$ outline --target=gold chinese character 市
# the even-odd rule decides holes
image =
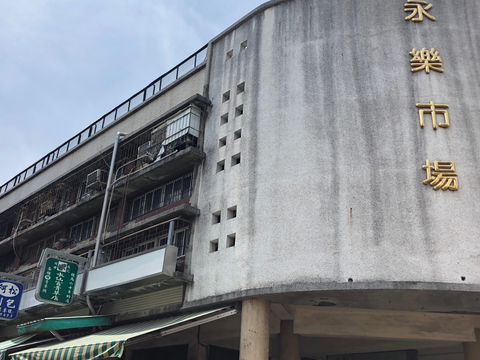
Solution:
[[[426,160],[426,164],[422,166],[422,169],[426,170],[427,174],[427,179],[423,181],[424,184],[434,186],[434,190],[439,190],[441,187],[443,191],[449,190],[454,191],[458,190],[459,186],[458,181],[458,175],[455,171],[455,167],[454,162],[448,161],[434,161],[434,166],[431,166],[430,160]]]
[[[412,67],[413,67],[412,72],[420,71],[425,69],[427,74],[429,74],[431,69],[435,71],[443,73],[443,69],[441,68],[442,64],[442,59],[438,56],[438,52],[433,48],[429,51],[424,48],[420,51],[418,51],[414,48],[409,54],[413,57],[410,62]]]
[[[420,125],[422,128],[425,126],[424,113],[431,114],[432,119],[433,129],[437,130],[437,125],[443,128],[447,128],[450,126],[450,122],[448,112],[448,110],[441,110],[444,109],[448,109],[450,105],[444,104],[436,104],[432,101],[429,103],[420,103],[416,104],[416,107],[419,108]],[[444,116],[444,123],[437,123],[437,114],[440,114]]]
[[[433,4],[429,4],[428,6],[426,1],[408,0],[408,2],[405,6],[405,12],[411,12],[413,13],[404,19],[408,21],[411,20],[414,22],[419,22],[423,21],[423,15],[424,15],[429,19],[433,21],[437,20],[432,15],[428,14],[428,10],[432,8]],[[422,5],[427,5],[425,8],[422,7]],[[417,15],[418,13],[418,18],[413,18]]]

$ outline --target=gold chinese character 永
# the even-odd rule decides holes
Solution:
[[[434,17],[426,12],[434,6],[430,3],[428,6],[426,1],[408,0],[408,4],[405,4],[405,12],[411,12],[413,13],[404,19],[408,21],[411,20],[414,22],[419,22],[423,21],[423,15],[424,15],[429,19],[433,21],[435,21],[435,17]],[[425,8],[422,7],[422,5],[427,5]],[[418,18],[413,18],[417,15],[418,13]]]
[[[441,187],[443,191],[449,190],[454,191],[458,190],[459,186],[458,181],[458,175],[455,171],[455,167],[454,162],[448,161],[434,161],[434,166],[431,166],[430,160],[426,160],[426,164],[422,166],[422,169],[426,170],[427,174],[427,179],[423,181],[424,184],[434,186],[434,190],[439,190]]]
[[[437,126],[444,128],[448,128],[450,125],[448,110],[440,110],[443,109],[448,109],[450,105],[444,104],[436,104],[432,101],[429,103],[420,103],[416,104],[416,107],[419,108],[420,125],[422,128],[425,126],[424,113],[431,114],[432,120],[433,129],[437,130]],[[437,123],[437,114],[443,114],[445,123]]]
[[[431,69],[435,71],[443,73],[443,69],[441,68],[442,64],[442,59],[438,56],[438,52],[433,48],[429,51],[424,48],[422,50],[418,51],[414,48],[409,54],[413,57],[410,62],[412,67],[413,67],[412,72],[420,71],[425,69],[427,74],[429,74]]]

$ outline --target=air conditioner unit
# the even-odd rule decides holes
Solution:
[[[98,190],[104,188],[106,184],[108,176],[108,174],[105,170],[99,169],[98,169],[93,172],[87,175],[86,184],[86,189],[94,189]]]
[[[47,201],[43,203],[42,203],[40,207],[40,213],[39,215],[40,217],[45,216],[49,216],[53,215],[55,211],[55,207],[53,201]]]
[[[138,147],[138,152],[137,159],[139,159],[143,160],[147,162],[150,162],[155,160],[158,154],[156,153],[155,152],[156,147],[151,148],[151,141],[148,142]]]

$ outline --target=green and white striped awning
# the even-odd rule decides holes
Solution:
[[[5,360],[5,355],[8,349],[9,349],[25,342],[32,338],[36,334],[32,334],[28,335],[25,335],[6,341],[0,343],[0,360]]]
[[[73,340],[62,342],[48,346],[30,349],[15,353],[11,355],[12,360],[86,360],[103,359],[111,357],[121,357],[124,351],[125,343],[130,340],[159,330],[159,336],[167,335],[173,332],[182,330],[238,313],[235,309],[225,307],[218,309],[181,315],[174,317],[146,322],[126,325],[99,332],[85,337]]]

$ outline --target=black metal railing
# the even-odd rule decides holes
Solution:
[[[15,176],[0,187],[0,196],[10,190],[41,169],[57,159],[61,156],[74,148],[85,140],[113,122],[175,81],[188,72],[204,62],[206,60],[207,44],[185,60],[138,92],[111,111],[106,114],[82,131],[64,143],[35,163]]]
[[[198,137],[200,133],[200,122],[202,114],[200,110],[194,106],[190,106],[155,126],[145,130],[119,144],[114,170],[114,181],[118,180],[125,176],[130,176],[154,163],[188,147],[198,147]],[[42,221],[46,221],[60,212],[79,204],[86,202],[105,191],[108,170],[108,165],[111,161],[112,151],[108,150],[87,166],[78,169],[48,189],[37,193],[35,197],[20,203],[20,209],[17,213],[14,222],[8,223],[3,232],[6,236],[10,236],[13,230],[22,231]],[[158,205],[165,206],[176,200],[178,183],[172,180],[172,184],[166,185],[163,197]],[[80,225],[72,234],[67,236],[77,241],[84,240],[88,235]],[[191,176],[182,184],[182,194],[190,194],[191,188]],[[0,223],[0,230],[4,226]]]

